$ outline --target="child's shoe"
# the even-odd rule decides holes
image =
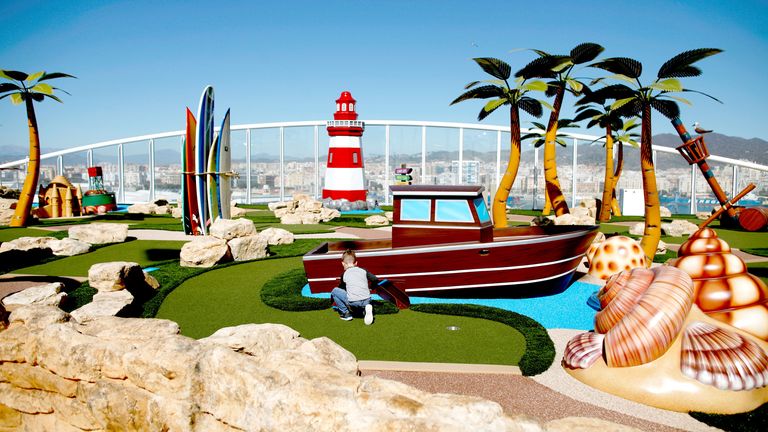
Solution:
[[[340,314],[340,319],[345,321],[349,321],[353,319],[353,317],[351,313],[348,312],[344,314]]]
[[[365,313],[364,322],[367,326],[372,324],[374,319],[373,312],[373,308],[371,304],[367,304],[365,307]]]

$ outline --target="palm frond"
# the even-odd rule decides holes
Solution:
[[[702,72],[700,68],[695,66],[689,65],[687,66],[683,66],[676,70],[668,74],[669,77],[679,78],[700,76]]]
[[[603,69],[615,74],[620,74],[633,79],[639,78],[642,73],[642,65],[639,61],[625,57],[615,57],[613,58],[608,58],[598,62],[591,64],[588,66]]]
[[[452,105],[465,100],[472,99],[485,99],[495,97],[501,98],[505,94],[503,89],[497,86],[489,85],[473,88],[466,92],[462,94],[451,102],[450,105]]]
[[[543,108],[541,102],[536,99],[525,96],[519,100],[517,104],[520,109],[529,114],[537,118],[541,117],[543,113]]]
[[[54,73],[45,73],[38,81],[38,82],[47,80],[51,79],[64,78],[77,78],[74,76],[69,74],[57,72],[52,72]]]
[[[13,91],[22,91],[22,88],[15,84],[11,83],[0,83],[0,93],[3,93]]]
[[[467,90],[472,88],[481,82],[482,81],[473,81],[465,85],[464,89]]]
[[[570,62],[570,58],[568,56],[556,55],[547,55],[535,59],[514,74],[517,77],[532,78],[554,78],[558,75],[554,70],[565,63]]]
[[[597,116],[601,116],[604,114],[599,111],[587,105],[582,106],[587,109],[581,111],[574,117],[573,122],[579,122],[588,119],[592,119]]]
[[[510,65],[503,61],[499,59],[495,58],[474,58],[473,60],[487,73],[499,79],[504,80],[508,80],[511,74],[511,69]]]
[[[64,103],[63,102],[61,99],[54,95],[53,94],[49,95],[45,94],[44,97],[50,98],[60,103]]]
[[[549,81],[547,89],[544,94],[548,97],[553,97],[560,91],[561,90],[559,89],[564,87],[564,83],[561,83],[557,81]]]
[[[23,72],[10,70],[0,70],[0,76],[10,79],[19,81],[23,81],[27,79],[28,76],[29,75]]]
[[[680,116],[680,110],[678,105],[675,101],[655,98],[650,101],[650,106],[669,119],[672,119]]]
[[[604,49],[601,45],[594,43],[582,43],[573,48],[570,53],[570,56],[574,64],[582,64],[594,60]]]
[[[703,95],[718,102],[722,104],[723,102],[713,96],[710,95],[702,92],[700,91],[689,89],[684,89],[681,91],[686,92],[691,92]]]
[[[509,103],[509,101],[505,99],[497,99],[488,102],[481,110],[478,115],[478,121],[481,121],[496,110],[499,107]]]
[[[701,48],[697,49],[685,51],[671,58],[661,66],[657,74],[658,78],[662,78],[688,76],[689,75],[678,75],[678,73],[694,63],[705,58],[722,52],[722,49],[712,48]]]

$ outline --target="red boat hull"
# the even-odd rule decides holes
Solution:
[[[337,284],[342,271],[341,254],[347,247],[356,251],[358,265],[382,278],[388,279],[411,296],[466,296],[521,297],[554,293],[564,290],[597,232],[596,227],[523,227],[494,232],[494,241],[450,243],[394,248],[387,242],[348,241],[323,244],[304,256],[304,264],[312,293],[330,292]]]

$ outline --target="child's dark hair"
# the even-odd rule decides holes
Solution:
[[[342,262],[343,262],[350,265],[355,263],[356,261],[356,255],[353,249],[346,249],[342,255]]]

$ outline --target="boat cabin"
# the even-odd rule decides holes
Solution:
[[[493,242],[493,226],[486,202],[483,196],[484,186],[411,185],[390,186],[394,201],[394,211],[392,231],[392,248],[425,245],[464,242]]]

